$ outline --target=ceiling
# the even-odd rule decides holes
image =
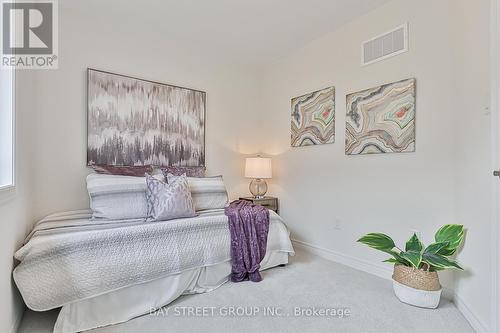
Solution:
[[[82,13],[86,13],[94,19],[102,21],[109,20],[110,16],[120,16],[120,20],[128,24],[147,24],[158,34],[197,46],[206,52],[215,52],[245,64],[262,64],[281,57],[292,51],[358,17],[389,1],[390,0],[147,0],[135,1],[113,0],[66,0],[60,2],[61,6]]]

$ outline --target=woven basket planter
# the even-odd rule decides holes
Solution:
[[[393,286],[395,294],[401,302],[420,307],[429,308],[436,308],[439,304],[442,289],[439,281],[438,272],[431,272],[402,265],[394,265],[393,282]]]

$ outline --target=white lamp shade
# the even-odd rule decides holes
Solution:
[[[264,179],[268,179],[272,178],[272,167],[271,158],[254,157],[252,158],[246,158],[245,173],[245,178]]]

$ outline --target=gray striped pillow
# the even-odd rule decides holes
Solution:
[[[222,176],[217,176],[213,177],[205,177],[201,178],[193,177],[188,177],[188,182],[195,209],[197,211],[213,209],[222,209],[227,205],[229,200],[225,185]],[[166,175],[169,183],[177,177],[171,174]]]
[[[90,206],[92,210],[94,219],[145,219],[147,215],[146,188],[145,177],[120,176],[101,174],[89,174],[87,177],[87,187],[90,198]]]

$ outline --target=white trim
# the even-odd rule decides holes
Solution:
[[[376,264],[366,260],[361,259],[335,251],[292,238],[292,241],[295,247],[299,248],[307,252],[337,263],[374,275],[387,280],[392,280],[392,275],[393,271],[390,265]],[[453,291],[447,287],[443,287],[443,297],[452,301],[454,295]]]
[[[388,280],[392,280],[392,270],[389,265],[385,266],[380,265],[348,255],[308,243],[300,240],[292,239],[294,247],[301,249],[307,252],[337,263],[383,278]],[[487,333],[489,332],[486,325],[473,313],[460,296],[455,293],[452,289],[443,286],[442,297],[452,301],[477,333]]]
[[[391,30],[378,35],[372,38],[361,43],[361,66],[365,66],[387,59],[409,51],[409,23],[407,22]],[[404,31],[404,49],[389,54],[375,59],[365,63],[364,54],[364,45],[385,35],[401,29],[402,27]]]
[[[454,296],[453,301],[457,308],[462,314],[477,333],[488,333],[489,331],[486,326],[470,309],[464,301],[458,294],[454,294]],[[491,332],[496,332],[492,330]]]
[[[18,315],[17,315],[15,320],[11,327],[10,333],[17,333],[19,330],[22,320],[25,311],[24,310]]]
[[[0,186],[0,192],[4,192],[5,190],[5,192],[10,191],[15,189],[15,185],[11,184],[10,185],[6,185]]]
[[[303,241],[297,240],[292,238],[292,242],[293,242],[295,246],[307,252],[318,256],[328,260],[342,264],[346,266],[372,274],[382,278],[392,280],[392,270],[389,265],[378,265],[368,261],[357,258],[338,252],[334,251],[311,244]]]
[[[16,161],[17,157],[16,150],[16,134],[17,132],[16,127],[17,100],[16,102],[17,90],[17,75],[16,68],[12,67],[8,68],[3,68],[0,70],[7,71],[11,71],[11,115],[10,124],[11,128],[10,132],[11,136],[11,162],[11,166],[10,183],[0,185],[0,192],[9,192],[15,190],[17,181],[16,180]],[[15,30],[16,26],[15,18],[12,18],[11,23],[11,32]],[[0,10],[0,14],[3,15],[3,6]]]
[[[492,166],[491,171],[499,168],[500,156],[497,151],[500,147],[500,69],[499,56],[500,58],[500,4],[498,0],[490,0],[491,9],[490,24],[490,96],[491,94],[490,102],[492,141]],[[497,262],[500,257],[500,247],[498,243],[500,240],[500,229],[497,225],[500,220],[500,209],[497,204],[500,200],[499,185],[492,180],[491,190],[492,204],[492,218],[491,225],[492,245],[493,249],[492,254],[492,292],[491,317],[491,332],[497,332],[500,327],[499,316],[500,318],[500,264]]]
[[[15,169],[16,151],[15,147],[16,137],[16,76],[16,71],[13,67],[12,69],[5,69],[1,71],[10,71],[10,90],[11,94],[10,99],[10,113],[7,117],[9,120],[7,126],[11,127],[6,131],[10,133],[10,162],[11,166],[10,175],[10,181],[0,184],[0,191],[9,190],[15,187],[16,182],[15,177]],[[0,116],[1,119],[4,116]]]
[[[16,176],[17,174],[16,170],[17,150],[16,148],[17,122],[17,73],[16,69],[13,69],[12,78],[12,137],[12,176],[11,174],[12,180],[10,186],[8,186],[8,189],[15,189],[17,182]]]

